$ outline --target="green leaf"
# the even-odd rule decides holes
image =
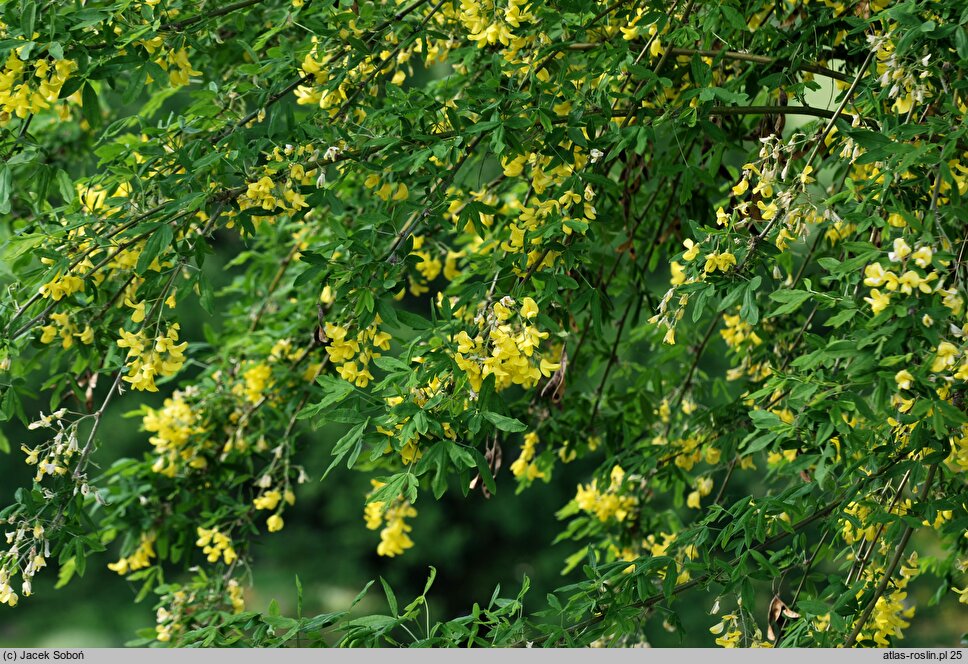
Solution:
[[[404,362],[391,356],[384,355],[373,359],[373,363],[382,370],[388,373],[407,373],[411,371],[411,367]]]
[[[775,414],[769,411],[763,410],[753,410],[749,412],[749,417],[758,429],[768,429],[783,424],[782,420]]]
[[[334,459],[324,473],[321,479],[325,479],[335,466],[350,452],[352,448],[360,443],[363,433],[369,422],[369,417],[364,422],[353,428],[337,441],[332,452]]]
[[[149,236],[141,253],[137,261],[136,270],[139,274],[143,274],[148,268],[152,262],[171,246],[173,239],[173,231],[170,225],[166,224],[162,224]]]
[[[522,432],[527,430],[528,426],[519,420],[501,415],[493,412],[486,411],[482,413],[485,419],[492,423],[497,429],[508,432]]]
[[[12,174],[11,170],[6,163],[0,163],[0,214],[6,214],[10,212],[11,208],[12,184]]]
[[[388,582],[381,576],[379,579],[384,589],[390,611],[393,616],[398,616],[398,606],[396,597]]]
[[[743,303],[740,312],[740,318],[753,327],[759,322],[759,311],[755,299],[755,291],[748,287],[744,289]]]
[[[76,557],[72,557],[61,565],[58,574],[58,580],[55,586],[55,589],[60,589],[67,585],[74,576],[76,569]]]
[[[857,314],[858,310],[854,308],[848,308],[839,312],[826,321],[827,325],[834,328],[838,328],[848,322]]]
[[[811,297],[811,293],[806,291],[796,290],[780,290],[770,294],[770,299],[783,303],[769,314],[768,317],[773,317],[787,314],[795,312],[799,307]]]
[[[412,474],[405,472],[395,474],[386,480],[384,485],[371,494],[367,500],[368,503],[382,502],[387,505],[398,498],[403,494],[409,478]]]
[[[98,128],[101,124],[101,112],[97,93],[91,83],[87,82],[82,89],[82,114],[92,128]]]

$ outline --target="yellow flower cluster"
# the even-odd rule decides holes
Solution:
[[[50,542],[46,537],[45,528],[39,520],[29,517],[18,521],[12,519],[6,522],[15,528],[5,533],[6,543],[11,547],[6,551],[0,551],[0,605],[5,604],[13,608],[18,603],[19,597],[11,585],[12,578],[19,571],[22,577],[21,591],[24,597],[32,595],[32,578],[48,564],[46,559],[50,554]]]
[[[960,308],[961,298],[954,289],[948,290],[942,288],[938,273],[934,271],[927,271],[931,266],[934,252],[931,247],[923,246],[913,250],[903,238],[896,238],[893,244],[894,250],[888,254],[892,263],[900,263],[901,267],[897,273],[889,269],[885,269],[880,263],[869,264],[865,269],[864,285],[871,287],[870,295],[864,298],[871,306],[873,314],[877,315],[890,305],[892,292],[910,295],[920,292],[927,294],[937,291],[944,295],[944,304],[953,310]],[[920,270],[910,269],[913,262]],[[909,268],[901,273],[905,266]],[[880,292],[882,286],[886,291]]]
[[[348,98],[347,90],[351,90],[353,84],[372,71],[373,67],[368,57],[359,67],[348,71],[345,82],[340,85],[334,90],[318,90],[311,86],[298,86],[295,91],[298,105],[317,105],[323,109],[331,109],[334,116],[338,109]],[[303,76],[312,76],[315,86],[324,86],[330,82],[330,71],[347,71],[338,63],[333,61],[333,55],[328,53],[320,54],[317,50],[318,39],[314,37],[313,41],[314,45],[313,50],[308,53],[303,60],[300,72]]]
[[[506,4],[500,4],[495,0],[461,0],[459,19],[469,34],[467,38],[477,43],[479,48],[500,44],[508,49],[504,54],[507,60],[512,61],[517,52],[529,43],[527,38],[513,35],[512,29],[521,27],[522,24],[533,21],[535,17],[529,10],[530,0],[507,0]]]
[[[145,48],[149,55],[155,56],[153,61],[168,73],[170,86],[176,88],[190,84],[190,76],[199,76],[202,72],[194,70],[190,62],[187,50],[183,47],[179,49],[165,48],[163,36],[159,35],[148,40],[142,40],[135,43]],[[150,76],[147,82],[152,83]]]
[[[520,208],[520,204],[516,198],[512,198],[509,202],[504,202],[494,193],[485,188],[475,191],[463,192],[452,185],[446,192],[450,202],[444,216],[456,225],[459,221],[461,212],[470,203],[480,203],[496,209],[498,215],[508,215]],[[478,211],[478,220],[486,229],[493,226],[496,214]],[[464,232],[471,234],[476,232],[474,224],[469,220],[463,227]]]
[[[847,544],[851,545],[861,541],[872,542],[877,538],[878,524],[870,518],[874,513],[873,508],[864,505],[853,500],[843,511],[847,514],[854,517],[862,525],[856,526],[848,519],[842,519],[841,536]],[[911,506],[911,499],[906,499],[896,503],[891,510],[891,514],[900,515],[906,514]]]
[[[444,384],[439,377],[434,376],[426,387],[411,388],[410,395],[413,403],[422,408],[431,399],[439,393]],[[422,452],[419,446],[421,434],[414,429],[410,438],[403,443],[399,450],[399,454],[402,462],[407,465],[421,458]],[[391,438],[400,434],[410,419],[410,415],[394,420],[390,419],[391,428],[377,425],[377,431]],[[452,441],[458,437],[449,422],[441,421],[444,437]],[[403,403],[405,397],[397,396],[384,398],[388,408],[393,408]],[[389,441],[384,451],[388,454],[393,452],[393,447]]]
[[[420,262],[415,265],[418,275],[408,275],[409,290],[412,295],[419,296],[430,291],[429,283],[435,280],[441,273],[444,267],[441,260],[424,247],[425,237],[417,234],[413,238],[413,249],[410,254],[420,258]],[[456,262],[451,267],[450,277],[455,276],[453,272],[456,268],[456,263],[457,252],[448,252],[447,259],[449,263],[452,259]],[[403,288],[396,294],[395,299],[402,299],[407,289]]]
[[[202,548],[204,553],[207,557],[208,562],[213,563],[217,562],[221,558],[227,564],[231,564],[239,558],[232,545],[230,537],[226,534],[219,531],[218,527],[214,527],[209,530],[198,526],[196,545]]]
[[[716,645],[725,648],[734,648],[738,647],[742,636],[742,632],[739,628],[738,615],[731,613],[723,615],[721,621],[709,629],[710,633],[717,636],[715,640]]]
[[[673,346],[676,342],[675,337],[675,328],[678,321],[682,319],[689,301],[689,294],[682,294],[679,298],[677,308],[673,311],[668,308],[676,291],[675,286],[686,281],[684,273],[677,263],[673,262],[673,286],[664,295],[657,308],[657,313],[648,319],[649,324],[656,324],[660,327],[666,327],[666,332],[662,341]],[[691,240],[685,242],[692,244]]]
[[[5,604],[11,607],[15,607],[19,600],[19,596],[9,584],[10,579],[6,570],[0,568],[0,606]]]
[[[263,362],[256,362],[250,364],[242,373],[242,383],[238,383],[234,389],[235,392],[242,391],[247,402],[254,404],[259,402],[273,383],[272,376],[272,370],[270,366]]]
[[[337,366],[337,370],[341,377],[359,387],[366,387],[373,376],[368,367],[371,360],[382,356],[376,349],[386,351],[390,349],[391,334],[379,331],[379,326],[383,321],[377,315],[369,327],[360,330],[355,336],[349,336],[349,328],[332,323],[326,323],[324,330],[329,342],[325,348],[330,361]]]
[[[915,551],[901,567],[898,579],[895,580],[890,590],[878,598],[871,615],[863,630],[857,635],[857,643],[862,644],[866,641],[873,641],[874,647],[890,647],[892,643],[891,639],[903,639],[903,630],[910,626],[909,620],[914,616],[916,609],[914,605],[906,607],[904,601],[907,597],[905,590],[910,581],[919,574],[918,555]],[[871,586],[875,584],[883,570],[864,570]],[[864,591],[860,590],[858,598],[862,597]]]
[[[728,272],[730,268],[736,266],[736,260],[735,255],[730,252],[721,252],[715,251],[705,255],[705,261],[704,270],[707,274],[712,273],[718,270],[722,272]]]
[[[589,485],[579,485],[574,499],[577,506],[582,510],[597,517],[600,521],[605,522],[612,518],[620,522],[625,520],[638,503],[637,497],[620,495],[626,472],[618,465],[614,465],[610,475],[610,483],[607,489],[601,491],[597,486],[597,480],[593,480]]]
[[[262,169],[261,177],[248,183],[246,190],[237,200],[240,210],[258,209],[264,211],[266,215],[253,215],[253,222],[272,221],[277,214],[297,214],[300,210],[309,207],[304,195],[300,191],[301,187],[317,186],[321,185],[320,169],[315,167],[307,169],[303,162],[334,158],[341,150],[337,147],[331,148],[321,157],[317,146],[305,144],[297,146],[288,145],[283,148],[276,147],[268,157],[269,161]]]
[[[597,217],[597,212],[592,202],[596,194],[589,184],[581,193],[570,190],[565,191],[556,199],[537,200],[531,205],[522,208],[516,221],[509,226],[509,238],[501,244],[501,249],[508,252],[528,255],[528,267],[532,266],[545,253],[541,247],[542,239],[540,231],[544,228],[548,217],[553,215],[562,217],[562,232],[568,237],[577,229],[580,234],[585,235],[588,227]],[[531,238],[526,241],[529,233]]]
[[[67,296],[84,290],[84,281],[82,278],[72,274],[63,274],[58,273],[54,278],[40,287],[39,292],[43,297],[58,301]]]
[[[361,85],[368,84],[365,93],[375,96],[379,90],[375,80],[378,75],[388,75],[393,72],[389,83],[400,86],[406,79],[407,73],[400,67],[408,62],[412,55],[423,50],[424,40],[419,38],[411,46],[399,49],[394,57],[390,48],[366,56],[359,62],[351,62],[349,55],[338,56],[333,52],[320,52],[318,41],[314,36],[312,49],[303,59],[300,72],[303,76],[312,78],[312,85],[299,85],[295,91],[298,105],[316,105],[320,108],[329,111],[330,117],[334,117]],[[352,35],[356,38],[363,36],[363,32],[355,25],[355,21],[351,21],[340,33],[344,40]],[[428,42],[427,63],[440,57],[440,43],[436,42],[432,45]],[[362,121],[366,116],[366,111],[356,107],[352,112],[357,121]],[[390,47],[398,43],[396,35],[390,32],[387,38]],[[331,72],[339,72],[341,77],[331,76]]]
[[[694,509],[699,509],[701,506],[701,498],[707,496],[711,493],[713,486],[713,480],[709,477],[698,477],[695,483],[695,489],[688,494],[686,503],[688,507]]]
[[[277,509],[282,501],[291,506],[295,504],[295,495],[289,488],[282,492],[276,489],[272,489],[264,492],[253,500],[253,506],[258,510],[271,510],[275,512],[267,518],[267,527],[269,532],[276,532],[280,530],[284,527],[284,522],[281,515],[282,509]]]
[[[170,609],[163,607],[158,608],[156,614],[156,639],[161,642],[169,642],[174,634],[183,629],[182,617],[185,607],[194,597],[188,595],[184,590],[176,590],[165,597],[171,597],[170,604]]]
[[[623,39],[627,41],[632,41],[642,36],[647,34],[651,41],[649,48],[651,57],[660,57],[665,51],[658,33],[658,27],[655,21],[648,23],[644,22],[643,19],[647,13],[645,8],[640,7],[636,9],[635,13],[625,26],[620,27]],[[663,33],[668,31],[668,27],[663,29]]]
[[[71,348],[76,337],[82,343],[90,345],[94,341],[94,332],[90,325],[85,325],[84,329],[80,330],[71,322],[69,313],[60,312],[49,315],[52,323],[40,327],[42,334],[40,339],[41,343],[49,344],[59,336],[61,337],[61,345],[64,349]]]
[[[256,208],[275,214],[284,213],[295,214],[301,209],[308,206],[303,195],[292,188],[288,182],[278,183],[268,175],[264,175],[258,181],[248,183],[246,192],[237,198],[241,210]]]
[[[888,98],[894,100],[890,109],[900,115],[906,115],[918,104],[923,102],[931,87],[927,81],[929,74],[927,67],[930,56],[920,61],[901,62],[897,57],[893,40],[893,26],[891,31],[884,35],[869,38],[876,49],[876,63],[881,87],[888,89]]]
[[[511,464],[510,469],[514,477],[519,478],[523,478],[528,483],[537,478],[545,478],[545,473],[539,469],[534,460],[536,453],[536,446],[540,442],[537,434],[533,432],[529,432],[525,434],[520,454],[518,458]]]
[[[753,329],[751,325],[742,320],[738,314],[723,314],[723,320],[725,327],[720,332],[720,334],[728,346],[733,349],[737,350],[744,346],[759,346],[762,342],[762,340]]]
[[[771,467],[776,467],[786,463],[794,462],[798,455],[797,449],[786,449],[779,451],[770,451],[767,456],[767,465]]]
[[[367,529],[375,530],[383,526],[380,532],[380,542],[377,548],[377,552],[379,556],[393,557],[402,553],[413,546],[413,542],[407,533],[412,532],[412,527],[406,523],[405,519],[417,516],[417,511],[401,496],[388,507],[381,501],[369,502],[365,507],[364,516]],[[381,481],[371,480],[374,491],[385,485]]]
[[[58,101],[61,89],[77,66],[74,61],[66,59],[57,60],[43,57],[30,62],[22,60],[20,56],[25,47],[21,46],[11,50],[0,73],[0,124],[5,123],[14,115],[21,119],[49,108]]]
[[[161,408],[157,409],[146,407],[142,422],[143,429],[154,434],[148,439],[157,457],[151,467],[154,472],[173,478],[181,468],[204,469],[207,465],[203,443],[206,430],[200,423],[200,417],[192,405],[185,400],[185,394],[177,391],[171,397],[165,399]]]
[[[227,586],[229,601],[232,607],[233,613],[237,614],[243,612],[245,608],[244,596],[242,587],[236,579],[232,579],[228,582]]]
[[[46,416],[42,414],[40,419],[28,425],[28,429],[47,428],[56,428],[57,432],[51,441],[33,448],[22,445],[21,449],[26,455],[25,464],[30,465],[37,465],[37,471],[33,481],[41,482],[45,475],[56,476],[64,476],[68,471],[72,459],[79,451],[76,422],[70,423],[65,427],[63,419],[67,409],[62,408]]]
[[[122,576],[135,571],[146,568],[151,564],[151,559],[155,557],[154,545],[156,538],[156,534],[152,532],[141,534],[139,546],[130,556],[121,558],[116,562],[107,565],[108,569],[112,570]]]
[[[968,472],[968,423],[964,423],[960,427],[957,434],[950,436],[949,439],[952,449],[947,461],[949,467],[957,472]]]
[[[404,182],[398,182],[394,183],[381,179],[380,175],[376,173],[370,173],[365,179],[363,183],[366,188],[374,190],[374,194],[383,201],[403,201],[409,199],[409,190],[407,186]]]
[[[539,312],[536,302],[531,297],[525,297],[520,305],[508,295],[474,319],[485,326],[473,339],[466,331],[461,331],[452,340],[458,344],[454,359],[459,368],[464,371],[474,392],[479,392],[484,379],[491,375],[495,375],[495,389],[501,391],[515,384],[530,388],[537,384],[541,376],[550,377],[561,365],[545,359],[537,352],[542,340],[548,338],[549,333],[541,331],[531,322],[536,318]]]
[[[157,388],[154,381],[157,376],[165,377],[173,375],[179,371],[185,362],[184,350],[188,347],[187,341],[177,345],[179,324],[173,323],[165,334],[157,336],[153,342],[147,337],[144,328],[135,333],[120,329],[121,338],[116,342],[119,347],[128,349],[126,363],[129,372],[122,379],[131,384],[132,389],[155,392]]]

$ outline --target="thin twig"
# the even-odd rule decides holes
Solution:
[[[845,643],[845,647],[852,647],[856,641],[858,636],[872,613],[878,600],[884,593],[902,559],[905,549],[914,531],[914,527],[906,524],[902,535],[895,549],[894,554],[877,587],[873,596],[867,604],[862,616],[857,622]],[[926,500],[939,465],[935,463],[929,468],[928,475],[922,488],[921,501]]]

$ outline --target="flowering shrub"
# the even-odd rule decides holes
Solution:
[[[0,12],[0,240],[0,413],[48,437],[38,446],[0,438],[5,461],[34,467],[33,485],[4,491],[0,522],[0,605],[30,602],[33,578],[57,568],[61,587],[94,563],[142,584],[138,600],[156,596],[157,626],[147,641],[176,645],[278,645],[293,641],[355,645],[608,645],[644,643],[650,623],[678,631],[682,598],[708,606],[710,635],[686,635],[686,643],[749,646],[896,646],[920,614],[907,589],[920,576],[934,579],[936,600],[968,605],[968,342],[965,195],[968,190],[968,36],[959,2],[609,2],[598,0],[243,0],[233,3],[160,0],[18,1]],[[432,585],[403,609],[384,582],[389,614],[352,617],[345,612],[296,618],[246,609],[253,543],[282,537],[302,485],[342,463],[372,477],[357,518],[381,557],[408,556],[421,504],[451,492],[528,490],[536,482],[560,482],[561,466],[582,459],[593,469],[556,516],[570,550],[561,565],[581,578],[550,595],[544,611],[523,591],[435,623],[423,614]],[[104,414],[141,391],[163,394],[161,406],[139,408],[145,454],[102,467]],[[341,428],[328,469],[310,466],[300,434],[324,424]],[[233,283],[216,293],[203,266],[225,236],[247,247],[227,267]],[[178,323],[186,301],[225,315],[221,329],[187,337]],[[50,415],[23,407],[39,383]]]

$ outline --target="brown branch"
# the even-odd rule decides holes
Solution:
[[[806,161],[806,166],[810,166],[820,147],[832,130],[836,121],[843,112],[853,95],[860,81],[876,53],[872,48],[869,52],[838,107],[818,138],[811,152]]]
[[[749,62],[768,65],[777,64],[788,64],[781,59],[749,53],[729,50],[702,50],[682,48],[671,48],[666,50],[673,56],[692,55],[699,55],[703,57],[722,58],[724,59]],[[803,63],[796,66],[796,69],[821,75],[846,82],[850,82],[852,78],[843,73],[821,65],[809,63]],[[601,43],[575,43],[568,46],[567,50],[584,51],[592,50],[602,45]]]
[[[800,115],[831,119],[832,120],[836,117],[835,113],[826,109],[807,106],[800,106],[784,105],[778,106],[759,105],[755,106],[714,106],[703,112],[708,114],[725,116],[734,115]]]
[[[400,247],[416,229],[422,221],[429,217],[434,204],[430,203],[418,214],[414,215],[410,219],[396,236],[385,260],[393,264],[399,260],[396,253]],[[468,144],[467,149],[458,162],[450,171],[449,175],[438,183],[436,187],[429,193],[428,197],[434,197],[438,192],[446,190],[454,180],[460,169],[471,155],[484,134],[479,134]]]
[[[208,19],[215,18],[231,13],[237,10],[246,8],[263,2],[265,0],[240,0],[240,1],[224,6],[219,9],[201,14],[197,14],[187,18],[162,24],[158,29],[159,32],[168,32],[181,30]]]
[[[878,600],[884,593],[902,558],[906,547],[915,528],[907,524],[897,545],[893,556],[881,579],[872,597],[845,643],[845,647],[852,647],[856,641],[857,637],[873,611]],[[922,488],[921,501],[926,500],[939,465],[935,463],[929,468],[928,475]]]

